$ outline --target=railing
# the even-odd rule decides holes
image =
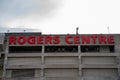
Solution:
[[[100,76],[102,77],[98,76],[93,76],[95,77],[82,77],[81,80],[118,80],[118,78],[116,77],[110,77]],[[44,77],[43,76],[44,80],[79,80],[79,77]],[[27,77],[21,77],[17,78],[6,78],[6,80],[42,80],[42,78],[38,77],[37,78]]]
[[[79,80],[79,77],[34,77],[36,78],[30,77],[21,77],[17,78],[6,78],[6,80]]]
[[[101,76],[95,76],[93,77],[82,77],[82,80],[118,80],[118,77],[113,77]]]
[[[17,78],[6,78],[6,80],[41,80],[41,78],[39,77],[34,77],[36,78],[32,77],[19,77]]]
[[[82,57],[83,56],[118,56],[120,54],[118,53],[93,53],[87,52],[89,53],[80,53]]]

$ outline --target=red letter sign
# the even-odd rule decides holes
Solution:
[[[17,40],[18,44],[25,44],[26,42],[26,37],[24,36],[19,36]]]
[[[9,44],[16,44],[16,36],[9,36]]]
[[[73,44],[73,42],[69,40],[73,37],[69,35],[65,37],[65,39],[66,43],[71,44]]]

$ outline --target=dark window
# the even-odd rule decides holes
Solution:
[[[45,46],[45,51],[46,53],[53,52],[51,53],[56,52],[78,52],[78,46]]]
[[[9,53],[33,53],[37,52],[38,53],[42,51],[42,46],[10,46],[9,49]]]
[[[34,77],[34,70],[29,69],[31,70],[18,69],[20,70],[12,70],[12,76],[13,78],[18,77]]]
[[[100,53],[104,52],[103,53],[109,52],[108,53],[116,51],[114,49],[114,45],[82,45],[81,48],[81,52],[102,52]]]
[[[114,44],[113,46],[109,46],[110,53],[111,52],[115,52],[114,48]]]
[[[3,66],[5,55],[6,54],[1,54],[0,61],[0,66]]]
[[[81,52],[99,52],[100,50],[100,46],[81,46]]]

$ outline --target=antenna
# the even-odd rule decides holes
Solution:
[[[108,33],[110,33],[109,26],[106,28],[108,29]]]
[[[78,32],[79,28],[78,26],[76,29],[76,34],[80,34]]]
[[[8,34],[10,31],[11,30],[7,30]]]
[[[26,30],[23,31],[26,32]]]

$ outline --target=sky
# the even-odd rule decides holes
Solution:
[[[104,33],[102,34],[111,33],[120,33],[119,29],[120,23],[120,0],[0,0],[0,32],[7,32],[8,30],[11,32],[21,32],[25,30],[28,32],[34,31],[41,32],[44,34],[75,34],[76,32],[76,28],[79,27],[79,34],[99,34]]]

